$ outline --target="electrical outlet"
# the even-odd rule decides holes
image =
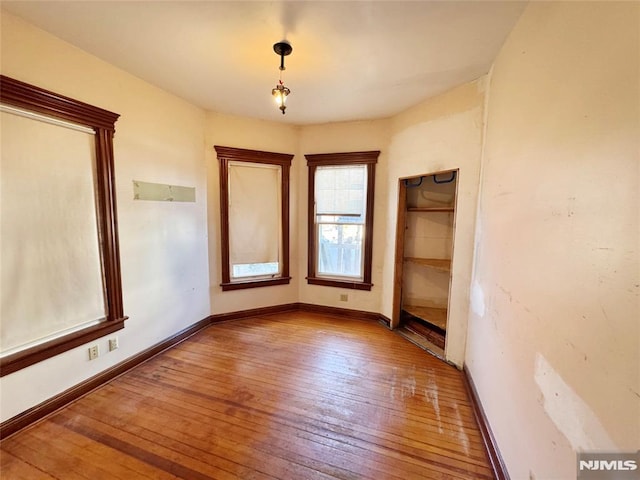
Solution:
[[[109,351],[113,351],[119,348],[118,337],[114,337],[114,338],[109,339]]]
[[[340,301],[347,302],[348,300],[348,294],[340,294]]]
[[[89,355],[89,360],[93,360],[97,358],[99,355],[99,349],[98,345],[94,345],[88,349]]]

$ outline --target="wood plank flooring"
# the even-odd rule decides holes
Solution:
[[[493,479],[491,470],[463,383],[462,373],[444,363],[377,323],[302,312],[291,312],[213,325],[190,339],[98,389],[36,425],[4,440],[0,445],[0,477],[34,479],[255,479],[318,480],[341,479],[409,480],[416,479]]]
[[[446,334],[443,330],[428,322],[426,322],[414,317],[408,316],[401,324],[408,330],[416,334],[421,336],[444,351],[446,340],[445,336]]]

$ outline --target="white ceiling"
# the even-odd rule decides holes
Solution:
[[[525,7],[524,2],[452,1],[262,1],[258,2],[238,1],[137,1],[62,1],[2,1],[3,8],[102,59],[208,110],[297,124],[306,124],[388,117],[450,88],[475,79],[487,72],[505,39]],[[293,53],[285,59],[284,82],[291,90],[284,117],[276,107],[270,93],[279,78],[279,58],[273,51],[273,43],[287,39],[293,47]]]

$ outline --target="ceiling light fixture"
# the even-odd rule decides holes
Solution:
[[[283,84],[282,77],[282,73],[285,69],[284,61],[284,57],[288,55],[292,52],[292,47],[288,42],[284,40],[273,45],[274,52],[281,57],[281,61],[279,69],[280,71],[280,77],[276,87],[272,90],[272,94],[276,103],[284,116],[285,113],[286,105],[285,105],[287,96],[290,94],[290,89]]]

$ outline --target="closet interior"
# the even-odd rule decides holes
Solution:
[[[394,319],[400,333],[413,342],[442,358],[445,350],[452,265],[458,170],[433,173],[400,180],[396,261],[395,312]]]

